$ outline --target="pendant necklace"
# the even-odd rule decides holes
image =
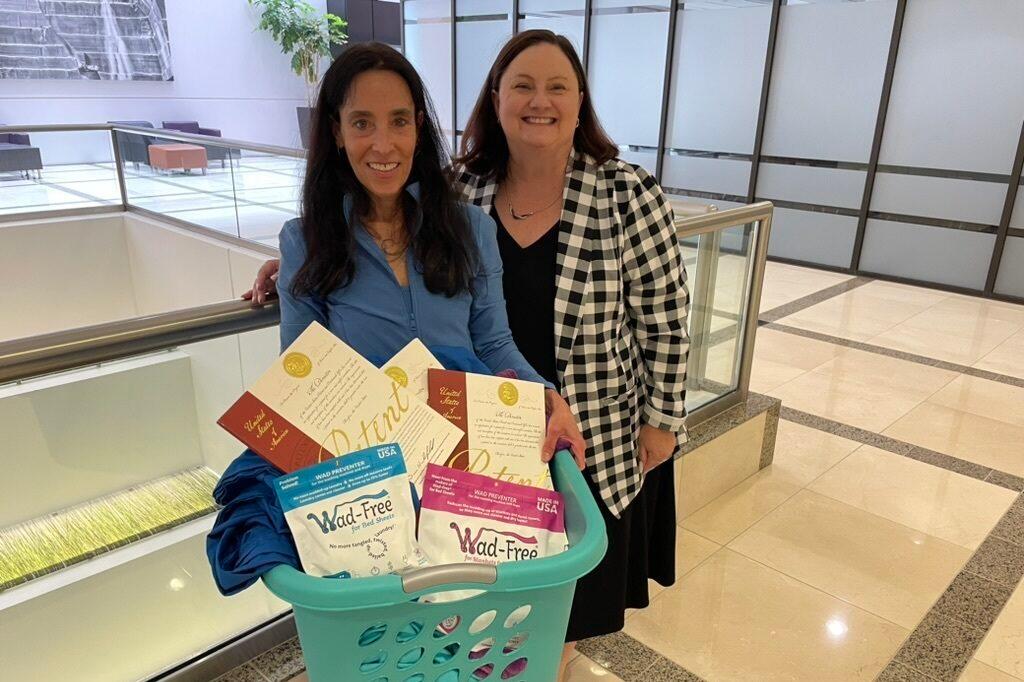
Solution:
[[[510,214],[514,220],[525,220],[537,214],[546,210],[555,204],[562,197],[561,191],[550,203],[543,207],[530,212],[521,213],[517,213],[512,204],[511,191],[509,187],[507,199],[507,203]]]

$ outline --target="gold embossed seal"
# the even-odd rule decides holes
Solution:
[[[518,401],[519,397],[517,388],[510,382],[502,382],[498,389],[498,396],[502,403],[508,406],[514,406]]]
[[[290,352],[285,355],[283,359],[283,366],[286,373],[295,378],[303,378],[309,375],[312,370],[312,362],[308,356],[299,352]]]
[[[385,370],[386,374],[402,387],[408,387],[408,377],[406,372],[399,367],[395,366]]]

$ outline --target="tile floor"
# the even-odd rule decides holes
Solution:
[[[301,160],[270,156],[243,156],[237,164],[223,168],[214,161],[204,175],[199,172],[155,172],[143,165],[136,169],[131,163],[126,167],[125,182],[129,203],[220,231],[276,246],[278,233],[285,220],[295,217],[304,164]],[[40,179],[25,180],[14,174],[0,174],[0,215],[5,214],[119,204],[120,200],[117,177],[112,161],[44,167]]]
[[[970,682],[1024,680],[1024,523],[1024,387],[1024,307],[885,282],[857,282],[843,292],[846,276],[769,262],[762,311],[788,305],[758,332],[751,389],[784,399],[773,464],[680,519],[677,548],[678,580],[670,589],[652,585],[652,606],[629,614],[624,633],[583,642],[568,671],[568,682],[711,680],[966,680]],[[975,367],[997,375],[964,374]],[[806,298],[828,289],[821,301]]]

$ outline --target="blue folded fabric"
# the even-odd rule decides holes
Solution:
[[[216,584],[222,595],[232,595],[252,585],[265,573],[277,565],[285,564],[301,570],[301,563],[283,512],[273,487],[273,480],[282,475],[282,471],[248,448],[228,466],[213,492],[214,499],[221,508],[206,543],[207,554]],[[469,349],[442,346],[428,348],[446,369],[490,375],[490,370]],[[379,367],[388,359],[370,357],[370,361]],[[419,503],[414,487],[410,485],[415,506],[418,511]]]

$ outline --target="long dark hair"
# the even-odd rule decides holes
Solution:
[[[371,208],[370,195],[357,179],[345,153],[337,147],[333,126],[357,76],[372,69],[394,72],[406,82],[411,93],[418,125],[416,149],[408,182],[420,182],[419,204],[406,191],[401,195],[402,207],[417,269],[422,272],[427,290],[451,297],[470,288],[478,254],[466,213],[453,186],[447,149],[442,141],[433,107],[420,76],[404,56],[383,43],[367,42],[350,46],[336,58],[324,76],[313,113],[301,207],[302,229],[306,247],[306,259],[292,281],[295,295],[314,294],[325,296],[335,289],[350,283],[355,273],[355,233],[343,212],[343,197],[352,196],[355,216],[365,219]]]
[[[473,174],[502,181],[506,176],[509,157],[509,148],[494,105],[492,93],[498,91],[502,76],[513,60],[526,49],[537,44],[546,43],[558,46],[570,61],[583,96],[579,116],[579,124],[574,133],[574,146],[576,150],[590,154],[599,165],[617,156],[618,148],[603,129],[590,102],[589,89],[582,64],[571,42],[564,36],[556,34],[549,30],[537,29],[521,32],[504,45],[492,65],[467,124],[462,140],[458,163]]]

